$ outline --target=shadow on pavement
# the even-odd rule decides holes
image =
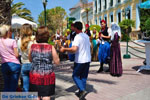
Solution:
[[[142,70],[138,73],[146,74],[150,75],[150,70]],[[137,71],[140,67],[141,66],[135,66],[131,68]]]
[[[86,96],[90,93],[92,92],[97,93],[97,91],[98,90],[94,89],[93,85],[87,84],[86,87],[87,95]],[[65,90],[68,92],[72,92],[75,93],[75,90],[77,93],[78,89],[76,85],[74,85]],[[84,100],[86,100],[85,98]]]
[[[108,84],[117,84],[117,82],[108,80],[97,79],[89,78],[88,79],[87,81],[91,81],[96,82]]]
[[[97,93],[97,91],[98,90],[94,89],[93,85],[87,84],[86,87],[86,91],[88,91],[88,93],[92,92]],[[77,86],[75,85],[72,86],[65,90],[68,92],[74,92],[78,90]]]
[[[63,87],[56,85],[55,91],[55,95],[51,97],[51,100],[55,100],[57,98],[65,96],[72,95],[70,93],[66,91]]]

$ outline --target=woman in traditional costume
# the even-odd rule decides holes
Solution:
[[[91,33],[91,37],[92,47],[92,51],[91,49],[92,53],[92,59],[93,61],[97,61],[98,59],[98,57],[97,48],[98,50],[97,45],[97,39],[99,38],[99,34],[96,29],[95,27]]]
[[[110,74],[113,76],[118,76],[118,77],[122,75],[123,70],[122,69],[122,63],[121,56],[120,45],[119,40],[121,37],[121,31],[119,25],[117,23],[113,23],[112,22],[111,27],[109,31],[111,39],[111,46],[110,59],[111,57],[110,64]]]

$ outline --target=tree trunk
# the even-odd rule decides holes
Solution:
[[[10,14],[11,8],[11,0],[0,0],[0,22],[1,26],[3,24],[11,25],[11,12]]]
[[[0,0],[0,25],[7,24],[7,25],[11,25],[11,12],[10,14],[11,8],[11,0]],[[1,64],[0,65],[0,91],[2,91],[4,86],[4,81],[2,75],[1,68]],[[1,59],[0,58],[0,63],[1,63]]]
[[[88,17],[89,10],[87,8],[86,10],[86,19],[87,17],[86,21],[87,19],[87,24],[89,24]]]

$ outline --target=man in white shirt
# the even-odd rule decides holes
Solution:
[[[62,52],[67,51],[73,53],[75,53],[75,58],[74,65],[73,74],[72,76],[75,83],[79,89],[79,92],[75,94],[79,97],[79,100],[83,100],[85,97],[87,93],[85,90],[86,88],[86,81],[88,76],[89,68],[91,60],[90,43],[90,42],[89,38],[87,34],[82,32],[82,30],[83,26],[81,22],[77,22],[74,24],[75,30],[75,31],[77,34],[75,37],[71,48],[65,48],[63,47],[59,50]]]

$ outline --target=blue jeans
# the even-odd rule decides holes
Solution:
[[[19,64],[14,63],[10,62],[6,62],[8,63],[3,63],[2,66],[2,71],[4,79],[4,92],[12,92],[16,91],[16,90],[18,86],[18,81],[21,69],[21,65]]]
[[[73,74],[72,76],[75,83],[79,89],[79,91],[84,91],[86,88],[86,82],[88,75],[90,63],[89,62],[87,63],[74,63],[74,67]]]
[[[27,64],[22,64],[21,73],[21,74],[23,81],[23,90],[24,92],[28,92],[29,90],[29,74],[31,66],[31,64],[29,63],[25,63]]]

